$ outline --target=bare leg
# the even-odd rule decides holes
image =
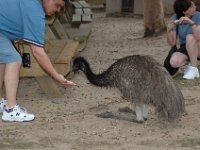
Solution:
[[[5,72],[5,78],[4,78],[6,94],[7,102],[7,107],[9,108],[13,108],[16,104],[16,98],[17,92],[19,81],[19,74],[21,63],[21,61],[18,61],[18,62],[7,64],[6,63]]]
[[[170,62],[171,66],[175,68],[184,66],[185,65],[188,63],[188,57],[186,55],[179,52],[175,52],[172,56],[170,60]]]
[[[198,58],[200,58],[200,42],[197,42],[198,48]]]
[[[191,34],[187,36],[186,41],[186,47],[190,60],[191,66],[196,67],[197,67],[197,63],[198,51],[198,45],[196,40],[192,34]]]
[[[5,68],[5,64],[0,64],[0,99],[3,98],[3,90],[4,76]]]

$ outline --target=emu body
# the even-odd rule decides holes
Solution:
[[[148,113],[148,109],[147,105],[151,104],[151,105],[155,106],[156,112],[159,116],[166,118],[168,120],[174,120],[180,118],[185,109],[184,99],[181,91],[167,72],[164,67],[151,57],[149,56],[134,55],[132,56],[128,56],[120,59],[115,62],[106,70],[98,74],[93,73],[89,64],[83,57],[79,57],[73,60],[73,69],[75,73],[78,69],[79,70],[83,71],[89,81],[93,84],[97,86],[104,87],[111,87],[118,88],[121,92],[124,97],[134,104],[134,109],[136,112],[136,118],[138,122],[142,122],[147,119]]]

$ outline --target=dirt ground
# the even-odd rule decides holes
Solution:
[[[66,89],[60,88],[65,95],[65,98],[57,99],[47,99],[40,89],[34,78],[25,78],[21,79],[18,97],[18,103],[25,107],[28,111],[35,114],[36,118],[33,122],[21,123],[8,123],[0,121],[0,149],[3,150],[85,150],[158,150],[196,150],[200,149],[200,93],[199,79],[192,81],[183,81],[180,75],[174,79],[180,87],[185,98],[187,114],[182,117],[179,123],[168,123],[159,121],[152,108],[149,113],[149,118],[145,123],[141,124],[120,120],[98,118],[96,114],[107,111],[117,111],[119,107],[130,106],[128,102],[123,100],[118,90],[95,87],[88,82],[83,73],[79,73],[71,79],[78,84],[78,87],[70,87]],[[79,54],[86,58],[95,72],[100,72],[106,68],[117,59],[127,55],[140,54],[146,54],[150,55],[161,63],[166,55],[169,47],[166,41],[166,35],[150,38],[143,38],[143,20],[139,17],[132,18],[128,17],[123,18],[121,17],[114,18],[110,17],[105,17],[105,12],[101,11],[95,11],[93,15],[92,32],[88,40],[87,47]]]

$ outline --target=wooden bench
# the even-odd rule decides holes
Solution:
[[[75,11],[74,12],[72,16],[72,23],[77,24],[77,23],[81,24],[79,23],[91,22],[92,20],[92,12],[90,6],[83,0],[75,0],[77,1],[72,1],[72,6],[73,6]]]

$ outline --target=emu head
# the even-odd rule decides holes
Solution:
[[[82,57],[78,57],[73,60],[73,64],[72,67],[74,73],[75,71],[75,73],[79,71],[80,70],[84,72],[85,73],[86,73],[86,69],[90,68],[89,67],[89,65],[87,61]]]

